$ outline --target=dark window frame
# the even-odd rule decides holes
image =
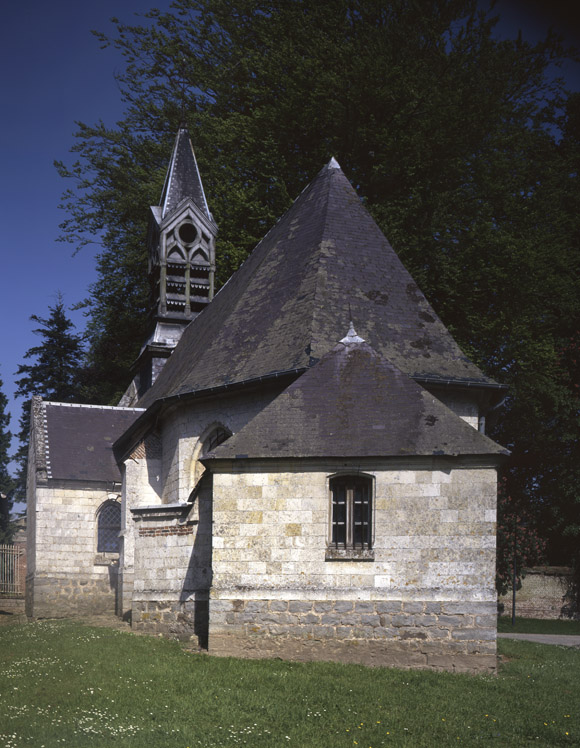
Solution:
[[[113,501],[108,501],[101,505],[98,511],[96,521],[96,549],[98,554],[108,557],[112,555],[118,556],[120,551],[121,511],[121,506],[119,502]],[[116,515],[114,523],[107,515],[111,515],[111,511],[115,511]],[[113,538],[115,538],[115,547],[113,548]],[[118,524],[116,519],[118,515]]]
[[[345,473],[330,476],[328,483],[330,507],[329,526],[329,537],[326,556],[327,560],[374,560],[374,492],[375,484],[374,477],[366,474],[357,474]]]

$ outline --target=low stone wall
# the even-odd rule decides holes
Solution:
[[[536,567],[526,570],[521,589],[516,591],[516,616],[543,619],[580,618],[580,612],[575,604],[573,590],[573,579],[572,570],[567,567]],[[501,596],[498,601],[500,614],[512,616],[512,591],[510,590],[505,596]]]
[[[334,601],[211,599],[210,607],[209,653],[217,655],[257,658],[274,657],[303,661],[328,660],[356,663],[373,666],[387,666],[468,672],[496,672],[496,612],[494,603],[369,601],[338,600]]]
[[[61,574],[57,575],[41,574],[28,575],[26,583],[26,614],[32,618],[53,618],[76,617],[87,615],[113,615],[115,611],[117,576],[117,566],[110,566],[103,570],[105,573],[91,574]]]

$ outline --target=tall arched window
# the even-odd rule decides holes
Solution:
[[[119,534],[121,529],[121,505],[117,502],[107,502],[101,508],[98,514],[97,521],[97,552],[102,553],[118,553],[120,542]]]

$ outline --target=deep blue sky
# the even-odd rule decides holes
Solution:
[[[70,245],[57,242],[59,224],[65,217],[58,204],[65,185],[52,166],[55,159],[67,159],[69,149],[74,142],[75,120],[93,123],[99,119],[110,125],[122,115],[123,107],[114,77],[115,70],[122,69],[122,59],[113,49],[102,50],[89,30],[111,31],[113,27],[109,20],[114,15],[127,22],[152,7],[167,8],[171,0],[26,0],[22,3],[10,2],[4,3],[0,33],[0,56],[2,109],[0,146],[1,152],[0,193],[3,268],[0,277],[1,358],[0,372],[5,392],[11,400],[12,430],[17,430],[20,403],[13,403],[14,374],[26,351],[39,340],[32,333],[31,313],[45,317],[57,291],[63,291],[66,305],[71,306],[83,299],[94,277],[94,256],[88,249],[73,257]],[[557,0],[547,3],[536,0],[500,0],[497,7],[503,18],[501,32],[503,36],[516,36],[519,27],[532,40],[540,38],[551,23],[560,28],[573,41],[578,41],[578,12],[569,1]],[[79,330],[84,324],[82,313],[70,313]],[[572,86],[579,88],[577,75]]]

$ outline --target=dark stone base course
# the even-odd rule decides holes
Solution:
[[[210,605],[209,654],[254,658],[273,657],[295,660],[330,660],[376,666],[429,669],[476,673],[494,673],[496,669],[496,628],[495,603],[406,603],[394,601],[279,601],[211,600]]]
[[[134,630],[150,633],[156,633],[183,641],[192,641],[202,648],[207,649],[208,631],[208,600],[206,595],[200,595],[201,599],[178,602],[152,601],[134,601],[132,610],[131,625]]]
[[[492,674],[496,672],[496,654],[432,653],[404,648],[393,642],[380,642],[376,640],[360,640],[354,639],[346,641],[311,639],[311,640],[294,637],[282,637],[276,640],[225,634],[210,635],[208,654],[219,656],[227,656],[252,659],[277,658],[296,661],[332,661],[378,667],[394,667],[404,669],[426,669],[477,674],[487,673]]]
[[[65,576],[36,575],[27,579],[26,613],[29,618],[72,618],[90,615],[114,615],[116,599],[116,567],[112,567],[112,572],[106,576],[75,575]]]

